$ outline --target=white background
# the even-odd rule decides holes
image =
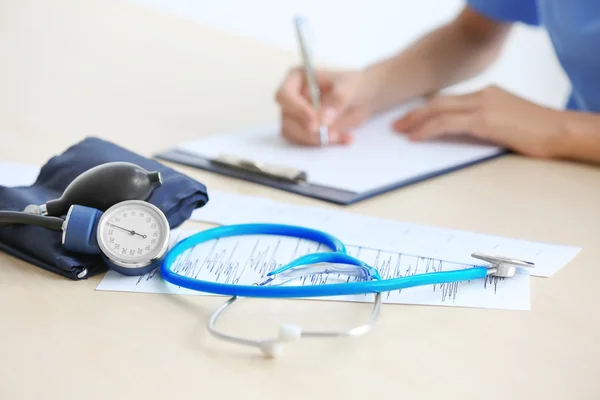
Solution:
[[[298,52],[292,19],[294,15],[301,14],[308,18],[314,37],[312,42],[317,61],[348,67],[360,67],[397,51],[431,29],[449,20],[460,10],[464,3],[459,0],[376,0],[351,2],[347,0],[215,0],[211,1],[189,0],[127,0],[189,20],[234,34],[252,38],[276,47]],[[499,62],[480,77],[454,87],[451,91],[462,92],[475,89],[491,83],[496,83],[513,92],[534,101],[551,106],[562,107],[569,92],[568,82],[557,61],[547,35],[543,28],[533,28],[519,25],[513,34]]]

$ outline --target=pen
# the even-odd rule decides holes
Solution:
[[[296,32],[301,52],[303,62],[303,66],[313,107],[318,111],[320,110],[320,90],[318,86],[306,40],[303,27],[306,25],[306,21],[298,15],[295,19]],[[328,126],[322,123],[319,130],[320,138],[320,142],[322,146],[328,144]]]

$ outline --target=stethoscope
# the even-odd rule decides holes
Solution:
[[[281,351],[283,343],[296,340],[303,337],[324,337],[361,336],[371,331],[379,316],[382,303],[381,293],[420,286],[483,279],[489,276],[508,278],[515,276],[518,268],[530,268],[535,266],[532,262],[499,256],[473,252],[472,257],[487,262],[488,265],[477,266],[461,270],[427,273],[384,280],[376,268],[348,254],[344,245],[338,238],[323,232],[305,227],[277,224],[242,224],[217,227],[194,234],[184,239],[172,247],[161,264],[160,271],[162,278],[173,285],[196,291],[231,296],[224,304],[215,311],[209,320],[207,328],[213,336],[234,343],[256,347],[267,357],[276,357]],[[289,324],[281,326],[277,337],[260,340],[253,340],[224,333],[217,328],[218,319],[241,297],[272,298],[303,298],[366,294],[374,294],[374,303],[369,320],[363,324],[344,331],[305,331],[301,327]],[[183,253],[204,242],[221,238],[241,235],[276,235],[293,237],[314,241],[332,250],[303,255],[287,264],[268,272],[262,280],[252,285],[242,285],[202,280],[181,274],[173,269],[175,262]],[[313,285],[287,285],[295,280],[322,274],[349,277],[342,283],[329,283]]]
[[[41,205],[30,205],[23,211],[0,211],[0,226],[11,224],[35,225],[62,232],[62,245],[66,250],[80,253],[100,255],[109,269],[128,276],[144,275],[160,267],[160,274],[166,282],[187,289],[231,297],[213,313],[208,323],[208,330],[214,336],[230,342],[256,347],[269,357],[275,357],[280,353],[283,343],[307,337],[361,336],[371,331],[379,316],[382,303],[382,293],[419,286],[483,279],[490,275],[505,278],[513,277],[521,267],[530,268],[534,266],[532,262],[474,252],[472,256],[489,264],[459,270],[427,273],[383,280],[377,269],[348,254],[342,241],[327,233],[306,227],[280,224],[245,224],[221,226],[196,233],[182,240],[169,249],[170,228],[167,218],[159,208],[146,201],[154,189],[162,184],[160,173],[156,171],[150,172],[132,163],[116,162],[99,165],[78,176],[67,188],[61,197]],[[374,294],[374,303],[370,317],[366,323],[344,331],[307,331],[295,325],[282,325],[277,337],[261,340],[252,340],[224,333],[217,328],[218,319],[241,297],[278,298],[302,298]],[[252,285],[241,285],[196,279],[173,270],[174,262],[186,251],[206,241],[232,236],[265,234],[293,237],[316,242],[331,250],[304,255],[267,273],[261,280]],[[334,279],[346,276],[345,282],[311,285],[288,285],[292,282],[312,275],[328,275]]]

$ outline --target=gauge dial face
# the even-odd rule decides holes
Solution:
[[[162,256],[167,249],[169,237],[169,226],[164,214],[156,207],[146,202],[133,200],[120,203],[108,209],[101,218],[98,229],[98,243],[105,255],[118,264],[124,266],[137,266],[149,263],[153,260]]]

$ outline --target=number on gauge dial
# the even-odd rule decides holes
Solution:
[[[162,225],[159,221],[158,216],[154,210],[132,206],[128,207],[126,206],[121,209],[117,209],[107,216],[104,222],[104,242],[107,249],[114,255],[121,259],[131,260],[146,257],[156,249],[161,243],[162,236],[161,231]]]

